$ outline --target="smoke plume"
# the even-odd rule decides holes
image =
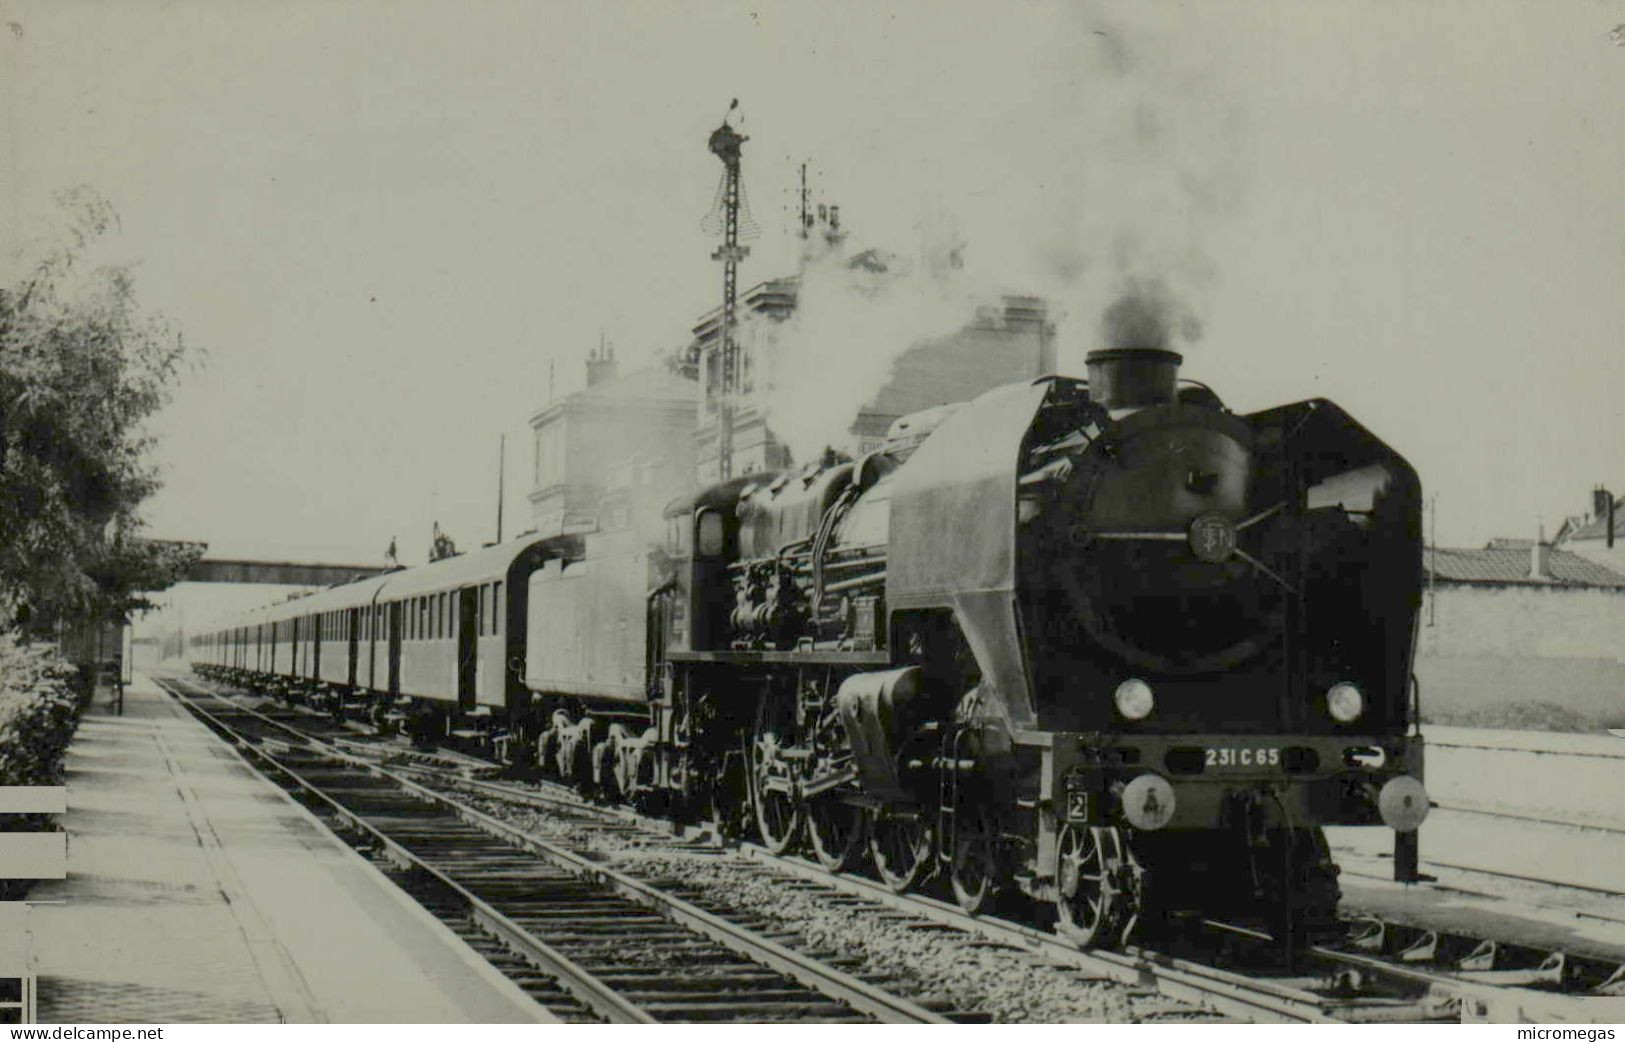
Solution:
[[[1195,64],[1173,38],[1189,28],[1181,20],[1137,19],[1131,27],[1081,7],[1066,31],[1039,43],[1034,65],[1033,107],[1053,130],[1042,138],[1017,141],[1005,184],[1031,186],[1029,205],[1015,198],[1006,214],[1012,235],[1025,236],[1024,256],[1010,279],[1050,299],[1057,322],[1058,363],[1062,372],[1080,372],[1087,351],[1110,346],[1150,346],[1184,350],[1201,339],[1219,269],[1212,256],[1225,254],[1221,238],[1245,201],[1247,128],[1235,91],[1226,88],[1223,60]]]
[[[1129,277],[1126,281],[1122,295],[1106,308],[1101,320],[1101,341],[1108,348],[1170,348],[1176,336],[1187,343],[1201,338],[1201,322],[1194,312],[1170,294],[1161,279]]]

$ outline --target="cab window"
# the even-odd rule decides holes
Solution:
[[[697,523],[697,555],[701,557],[713,557],[721,555],[724,548],[724,527],[722,515],[714,510],[705,510],[699,515]]]

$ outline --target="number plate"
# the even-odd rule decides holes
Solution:
[[[1279,767],[1281,760],[1281,750],[1277,747],[1207,747],[1205,751],[1204,765],[1206,769],[1241,768],[1266,768]]]

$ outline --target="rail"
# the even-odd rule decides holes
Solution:
[[[263,713],[232,703],[233,712],[246,713],[323,751],[324,756],[359,768],[418,798],[438,805],[460,818],[572,874],[660,912],[664,917],[758,964],[765,966],[858,1012],[885,1023],[952,1023],[952,1019],[720,918],[674,895],[559,846],[539,839],[434,790]],[[584,1003],[614,1022],[647,1023],[655,1019],[602,983],[589,972],[368,823],[360,815],[326,793],[197,703],[197,699],[175,689],[186,681],[167,680],[161,684],[188,707],[328,806],[339,816],[368,833],[393,859],[433,875],[497,936],[559,977]],[[207,697],[219,699],[214,693],[199,689]]]

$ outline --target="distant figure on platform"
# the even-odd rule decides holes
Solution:
[[[399,567],[396,538],[392,536],[391,541],[386,551],[386,558],[390,565],[395,567]]]
[[[430,555],[430,561],[436,561],[455,556],[457,552],[453,540],[441,531],[438,522],[434,522],[432,545]]]

